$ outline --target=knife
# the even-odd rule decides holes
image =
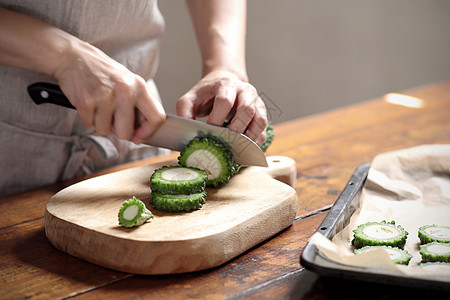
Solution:
[[[237,132],[228,129],[224,127],[214,126],[201,121],[193,120],[169,114],[168,113],[166,119],[162,124],[145,143],[152,146],[165,148],[177,151],[182,151],[193,138],[200,136],[212,136],[229,145],[234,155],[234,159],[237,164],[268,167],[264,152],[259,147],[256,143],[246,136]],[[73,109],[75,108],[63,93],[58,85],[43,82],[39,82],[28,86],[28,92],[32,100],[37,104],[49,103]]]

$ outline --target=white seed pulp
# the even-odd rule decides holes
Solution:
[[[123,218],[127,220],[131,220],[135,218],[139,210],[139,206],[137,205],[133,205],[126,207],[123,213]]]
[[[185,181],[192,180],[196,179],[199,175],[196,171],[186,168],[171,168],[173,169],[169,169],[162,172],[161,176],[164,180],[177,181]]]
[[[215,179],[220,175],[221,171],[221,165],[218,159],[212,154],[208,151],[204,150],[197,150],[190,155],[186,161],[186,165],[192,167],[196,167],[203,170],[207,173],[209,179]]]
[[[393,238],[399,235],[400,231],[396,228],[375,224],[374,225],[366,226],[363,231],[365,235],[376,238],[381,239],[388,239]]]
[[[395,260],[401,258],[402,256],[402,254],[398,251],[392,250],[394,249],[384,248],[388,253],[389,256],[391,260]]]
[[[432,253],[439,254],[450,254],[450,245],[444,244],[435,244],[433,245],[429,245],[427,248],[428,251]]]
[[[450,230],[449,228],[433,227],[428,227],[430,228],[426,228],[424,231],[427,235],[431,236],[437,239],[450,239]]]

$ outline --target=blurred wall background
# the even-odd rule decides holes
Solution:
[[[429,83],[450,80],[450,0],[302,0],[248,0],[247,43],[247,68],[251,82],[256,86],[269,109],[269,117],[274,124],[381,96],[389,92],[398,91]],[[174,114],[176,100],[200,79],[200,56],[186,6],[184,1],[159,0],[159,6],[166,19],[166,34],[163,41],[160,65],[156,80],[167,111]]]

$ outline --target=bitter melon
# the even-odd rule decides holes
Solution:
[[[133,197],[123,203],[120,209],[118,214],[119,224],[125,227],[129,227],[138,226],[143,224],[151,218],[154,217],[150,210],[148,210],[143,202],[135,197]]]
[[[370,222],[359,225],[354,231],[354,237],[352,243],[355,248],[360,248],[366,246],[380,246],[382,245],[396,247],[403,249],[406,242],[407,237],[408,233],[399,225],[395,225],[395,221],[389,222],[384,221],[380,222]]]
[[[156,170],[155,170],[151,177],[151,183],[150,185],[152,192],[163,194],[179,195],[180,194],[191,194],[203,192],[206,184],[207,175],[204,171],[197,168],[180,166],[165,166]]]
[[[422,263],[416,266],[417,267],[425,270],[436,271],[441,271],[439,270],[446,271],[450,271],[450,263],[442,262],[425,262],[427,263]]]
[[[411,260],[412,256],[410,253],[405,250],[396,247],[386,246],[366,246],[359,249],[354,250],[354,254],[359,254],[370,250],[378,248],[382,248],[386,250],[387,251],[390,258],[394,263],[399,264],[408,265],[409,261]]]
[[[421,254],[423,263],[424,262],[434,262],[438,261],[443,262],[450,262],[450,243],[445,243],[433,242],[431,243],[425,244],[420,246],[419,254],[420,253]]]
[[[216,187],[221,184],[227,182],[234,173],[236,167],[234,161],[233,154],[229,148],[215,138],[209,137],[200,137],[192,140],[179,155],[178,160],[179,164],[183,166],[194,167],[204,170],[208,177],[206,185],[210,187]]]
[[[272,142],[274,138],[274,134],[273,127],[269,121],[266,128],[266,138],[264,143],[260,147],[263,152],[265,152]]]
[[[434,242],[450,243],[450,227],[446,226],[442,226],[436,225],[432,224],[434,225],[426,225],[419,228],[418,232],[418,236],[422,244],[424,244]]]
[[[205,202],[206,197],[206,193],[204,190],[203,192],[186,195],[166,195],[152,192],[151,195],[150,202],[154,208],[161,211],[170,212],[175,212],[190,211],[200,209]]]

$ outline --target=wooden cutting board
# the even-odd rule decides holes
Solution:
[[[164,165],[176,165],[176,160],[154,165],[141,166],[89,179],[68,187],[59,192],[47,202],[45,214],[45,229],[46,235],[51,244],[62,251],[98,265],[120,271],[141,274],[164,274],[190,272],[211,268],[222,264],[291,225],[296,215],[298,206],[296,192],[290,185],[294,185],[296,173],[295,162],[287,157],[268,156],[269,168],[251,167],[244,168],[227,183],[217,188],[207,188],[207,198],[203,208],[192,212],[174,213],[165,213],[153,209],[149,203],[150,193],[150,177],[154,170]],[[125,228],[118,225],[118,212],[123,202],[134,196],[142,200],[155,216],[150,222],[137,227]]]

